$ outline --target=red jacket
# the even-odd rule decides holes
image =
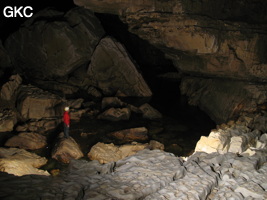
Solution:
[[[63,121],[66,125],[70,125],[70,117],[69,112],[65,111],[63,115]]]

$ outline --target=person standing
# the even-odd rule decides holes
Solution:
[[[68,138],[69,136],[70,120],[69,109],[69,107],[65,107],[63,116],[64,130],[64,134],[65,138]]]

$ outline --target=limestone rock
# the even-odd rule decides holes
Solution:
[[[63,108],[63,102],[61,98],[53,94],[30,85],[25,85],[21,86],[18,93],[17,102],[17,108],[21,116],[24,120],[33,119],[51,118],[60,117],[62,116]]]
[[[50,119],[32,120],[30,121],[25,123],[25,124],[18,125],[16,128],[16,131],[21,132],[36,132],[44,134],[50,131],[55,130],[62,121],[62,119],[54,118],[56,119]]]
[[[65,13],[49,9],[43,10],[36,14],[31,18],[25,22],[23,26],[17,31],[10,35],[5,42],[5,46],[13,61],[17,68],[23,72],[28,78],[37,79],[53,79],[56,77],[62,77],[70,73],[77,68],[89,61],[95,47],[104,33],[104,31],[98,19],[88,10],[81,8],[75,8]]]
[[[161,143],[157,141],[153,140],[152,139],[149,143],[149,149],[153,150],[157,149],[162,150],[164,150],[164,144]]]
[[[76,142],[72,137],[70,137],[66,139],[65,138],[61,138],[55,146],[52,153],[52,158],[64,163],[69,163],[71,159],[78,159],[84,156],[79,146]]]
[[[203,136],[202,135],[195,148],[195,151],[202,151],[208,153],[212,153],[217,152],[223,154],[229,152],[244,155],[248,154],[251,155],[255,154],[258,151],[264,151],[266,144],[267,146],[267,141],[266,141],[260,137],[261,135],[260,131],[256,130],[253,131],[249,129],[243,124],[238,124],[241,122],[235,122],[233,123],[225,124],[220,126],[215,130],[211,131],[208,137]]]
[[[74,95],[79,91],[79,87],[75,86],[72,85],[67,82],[67,80],[63,80],[65,79],[61,80],[60,81],[60,82],[56,80],[55,81],[49,80],[34,80],[34,85],[39,87],[40,88],[44,90],[53,92],[59,94],[63,96],[70,95]]]
[[[203,151],[209,153],[218,152],[222,153],[226,153],[229,149],[230,137],[231,139],[230,134],[228,134],[222,131],[223,130],[219,130],[215,131],[215,130],[210,133],[209,137],[201,136],[200,140],[197,143],[195,149],[195,151]]]
[[[42,157],[39,156],[33,153],[27,152],[26,150],[13,148],[8,148],[10,149],[4,148],[0,148],[0,171],[10,173],[8,174],[13,174],[17,176],[30,175],[30,174],[41,175],[48,175],[50,174],[46,171],[37,169],[46,164],[47,160],[46,158]]]
[[[102,97],[102,93],[96,88],[92,86],[88,88],[87,91],[88,94],[96,98],[101,98]]]
[[[245,151],[248,147],[248,144],[246,138],[243,136],[234,136],[233,138],[232,136],[230,143],[229,152],[237,153],[241,153]]]
[[[0,180],[1,191],[0,198],[19,199],[27,197],[27,199],[82,199],[114,199],[138,199],[151,200],[174,199],[192,200],[195,199],[211,199],[215,200],[228,199],[242,200],[247,199],[260,199],[262,200],[267,198],[267,163],[266,156],[262,156],[258,153],[252,156],[242,156],[232,153],[221,154],[217,153],[208,154],[203,152],[197,152],[189,157],[182,159],[168,152],[157,150],[144,149],[133,155],[120,160],[115,163],[112,161],[106,164],[101,164],[96,160],[91,161],[81,160],[72,160],[67,169],[57,177],[33,176],[14,177],[5,173],[1,173]],[[103,148],[107,146],[103,144]]]
[[[104,109],[114,107],[122,107],[126,105],[127,104],[123,102],[117,97],[104,97],[102,100],[101,105],[102,109]]]
[[[115,95],[119,91],[125,95],[122,96],[135,97],[151,97],[152,94],[150,89],[144,80],[142,76],[138,71],[136,66],[128,54],[125,48],[118,42],[114,39],[110,37],[105,37],[107,38],[102,39],[95,50],[92,57],[90,65],[89,64],[88,74],[93,83],[92,84],[97,88],[99,88],[103,91],[104,95]]]
[[[46,137],[37,133],[25,132],[21,132],[23,133],[20,133],[16,136],[14,136],[7,140],[7,141],[5,144],[5,146],[10,147],[16,147],[24,149],[33,150],[44,148],[47,144],[46,139]]]
[[[9,79],[9,81],[4,84],[1,89],[0,93],[0,97],[3,99],[8,101],[11,100],[11,99],[17,90],[19,86],[22,82],[22,78],[17,74],[16,75],[12,75]]]
[[[127,142],[140,141],[144,141],[148,140],[148,134],[147,136],[148,130],[144,127],[139,127],[137,128],[133,128],[117,131],[113,132],[108,134],[108,136],[115,138],[115,139],[125,143]]]
[[[71,120],[75,120],[79,121],[83,115],[88,113],[90,109],[86,108],[84,109],[71,110],[70,114]]]
[[[88,152],[88,157],[92,160],[98,160],[101,164],[105,163],[114,162],[120,160],[119,149],[115,145],[111,143],[112,144],[106,144],[98,142],[98,143],[91,148],[89,154]]]
[[[258,111],[258,105],[266,102],[267,98],[267,86],[263,84],[262,85],[236,81],[227,81],[216,79],[189,78],[184,78],[181,83],[181,93],[186,95],[189,99],[189,104],[192,105],[199,106],[203,110],[218,124],[224,123],[229,120],[237,118],[242,112],[252,113]]]
[[[143,118],[152,120],[154,119],[158,119],[162,118],[162,114],[157,110],[148,104],[146,104],[148,103],[144,104],[141,106],[139,108],[143,114]]]
[[[4,110],[6,111],[1,111],[0,114],[0,132],[8,132],[13,130],[15,125],[16,125],[17,121],[17,116],[15,112],[11,110]]]
[[[97,144],[93,146],[88,154],[88,157],[92,160],[98,160],[99,162],[103,164],[104,163],[115,162],[126,157],[133,155],[137,152],[144,149],[149,145],[147,144],[139,144],[137,143],[124,145],[120,146],[116,146],[112,143],[110,144],[106,144],[99,142]]]
[[[105,0],[101,1],[93,0],[74,0],[75,5],[83,6],[95,12],[102,13],[106,13],[118,15],[123,22],[127,24],[128,30],[162,50],[173,62],[177,69],[182,72],[204,76],[224,77],[236,79],[266,81],[267,73],[265,51],[266,37],[266,27],[261,25],[266,23],[266,13],[263,7],[266,7],[266,1],[261,1],[256,3],[253,1],[248,2],[244,0],[233,2],[229,5],[227,0],[214,1],[210,0],[203,1],[197,0],[184,1],[182,0],[174,1],[148,0],[144,2],[138,1],[119,1]],[[244,19],[244,13],[248,18]],[[258,10],[255,14],[254,10]],[[241,17],[244,21],[240,21]]]
[[[67,103],[70,108],[78,109],[81,108],[82,105],[84,101],[84,99],[80,98],[78,99],[68,100],[68,103]]]
[[[102,119],[112,121],[118,121],[125,120],[129,120],[131,115],[130,109],[126,108],[111,108],[107,110],[102,113],[98,116],[98,119]]]

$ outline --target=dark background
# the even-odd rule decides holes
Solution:
[[[44,0],[40,1],[36,0],[1,0],[0,3],[0,11],[1,9],[0,18],[0,38],[2,41],[11,33],[18,29],[18,28],[24,21],[29,19],[25,17],[7,18],[4,16],[3,11],[6,6],[12,6],[12,7],[16,6],[17,8],[21,6],[31,6],[33,9],[33,14],[34,14],[43,9],[47,7],[53,7],[57,9],[57,10],[66,11],[75,6],[73,2],[73,0],[63,0],[65,1],[59,0]]]

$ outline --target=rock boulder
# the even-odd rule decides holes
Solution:
[[[0,98],[4,99],[2,100],[7,100],[7,101],[11,100],[11,99],[17,90],[19,86],[22,82],[22,78],[17,74],[16,75],[12,75],[9,79],[9,81],[4,84],[1,89],[0,94]]]
[[[37,133],[25,132],[21,132],[23,133],[20,133],[16,136],[14,136],[7,140],[7,141],[5,144],[5,146],[10,147],[17,147],[23,149],[34,150],[43,148],[47,145],[46,138],[46,137]]]
[[[34,119],[50,118],[61,117],[63,112],[63,103],[62,99],[58,96],[30,85],[22,85],[19,90],[17,100],[17,109],[23,120]]]
[[[5,46],[17,69],[23,72],[28,78],[35,79],[53,79],[56,77],[61,77],[70,73],[83,64],[88,63],[93,52],[100,39],[103,35],[104,31],[99,21],[92,12],[83,8],[77,8],[77,7],[65,13],[50,9],[46,9],[41,11],[25,22],[23,26],[17,31],[10,35],[5,42]]]
[[[147,128],[143,127],[136,127],[138,128],[133,128],[117,131],[110,133],[107,135],[118,140],[125,143],[129,142],[138,141],[147,141],[148,139],[148,132]]]
[[[139,108],[143,114],[143,118],[152,120],[155,119],[160,119],[162,118],[162,114],[157,110],[148,104],[147,103],[142,105]]]
[[[116,95],[123,94],[123,96],[132,97],[151,97],[152,93],[150,89],[144,80],[141,74],[138,70],[136,65],[129,55],[125,48],[117,41],[113,38],[109,37],[105,37],[105,38],[101,40],[94,52],[88,70],[88,74],[92,82],[93,86],[99,88],[103,91],[104,95]]]
[[[39,168],[47,163],[47,159],[43,157],[41,157],[33,153],[27,152],[26,150],[13,148],[0,148],[0,171],[10,173],[8,174],[13,174],[17,176],[29,175],[33,174],[38,175],[43,175],[48,176],[49,174],[47,171],[36,169]]]
[[[71,159],[78,159],[84,156],[79,146],[76,142],[72,137],[70,137],[66,139],[62,137],[63,133],[60,134],[60,138],[59,140],[55,146],[52,152],[52,158],[64,163],[69,163]]]
[[[203,151],[207,153],[215,153],[213,152],[224,154],[228,152],[240,154],[255,154],[254,150],[260,150],[264,149],[266,145],[266,141],[260,139],[261,132],[257,130],[251,130],[243,124],[235,123],[224,124],[220,126],[215,130],[211,131],[208,137],[202,135],[200,139],[196,144],[195,151]]]
[[[98,119],[102,119],[112,121],[118,121],[125,120],[129,120],[131,115],[131,112],[129,108],[111,108],[107,110],[102,113],[98,116]]]
[[[88,157],[92,160],[97,160],[101,163],[103,164],[104,163],[115,162],[126,157],[133,155],[137,152],[144,149],[148,147],[148,144],[140,144],[136,143],[119,146],[115,146],[113,143],[109,144],[106,144],[99,142],[97,144],[93,146],[88,154]]]
[[[13,130],[18,120],[17,121],[17,116],[16,112],[15,112],[11,110],[4,110],[0,112],[0,132],[8,132]]]

